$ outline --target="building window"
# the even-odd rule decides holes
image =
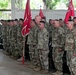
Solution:
[[[11,19],[11,0],[0,0],[0,19],[6,19],[4,20]]]

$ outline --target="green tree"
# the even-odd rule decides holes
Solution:
[[[51,0],[46,0],[46,6],[50,9],[55,9],[55,6],[61,1],[59,0],[53,0],[55,1]]]
[[[11,2],[11,0],[0,0],[0,9],[7,9],[11,7],[9,6]]]
[[[59,4],[64,3],[66,6],[67,8],[69,1],[70,0],[43,0],[44,4],[45,4],[46,8],[51,9],[56,9],[56,6]],[[76,8],[76,0],[73,0],[74,7]]]
[[[64,0],[43,0],[43,1],[45,5],[48,9],[56,9],[56,5],[60,3],[59,2],[63,1],[66,5],[66,2],[68,1]]]

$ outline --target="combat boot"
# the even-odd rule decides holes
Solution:
[[[50,73],[48,72],[50,71],[43,69],[45,70],[41,70],[41,73],[44,74]]]
[[[52,73],[52,75],[63,75],[63,72],[59,71],[54,72],[56,73]]]

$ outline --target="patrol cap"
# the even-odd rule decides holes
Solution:
[[[24,19],[20,18],[19,21],[22,20],[20,21],[24,21]]]
[[[59,21],[60,21],[64,20],[60,18]]]
[[[76,19],[76,17],[75,17],[72,19]]]
[[[12,20],[7,20],[7,22],[10,22]]]
[[[35,19],[32,19],[31,22],[34,22],[36,25]]]
[[[18,21],[18,19],[13,20],[16,21]]]
[[[69,19],[71,20],[68,20],[68,24],[69,23],[73,24],[74,23],[73,20]]]
[[[68,22],[73,22],[73,20],[68,20]]]
[[[39,22],[45,24],[45,22],[43,21],[41,21]]]

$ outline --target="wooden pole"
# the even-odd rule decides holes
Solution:
[[[23,49],[22,60],[22,64],[24,65],[25,53],[25,43],[26,37],[27,36],[23,37]]]

